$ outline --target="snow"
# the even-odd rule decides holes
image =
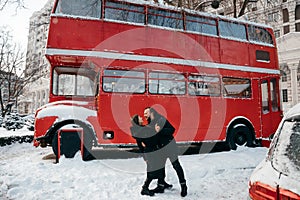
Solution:
[[[0,128],[0,137],[5,137],[20,136],[25,136],[30,135],[28,136],[33,136],[34,132],[32,131],[28,131],[27,127],[25,126],[21,129],[15,129],[15,131],[11,130],[12,131],[7,131],[5,128],[1,127]]]
[[[145,163],[142,158],[114,159],[108,159],[96,160],[85,162],[81,160],[79,151],[73,159],[66,159],[63,155],[58,164],[54,164],[55,159],[42,159],[53,152],[51,148],[35,148],[30,143],[15,144],[8,146],[0,147],[0,199],[26,199],[30,200],[35,199],[129,199],[153,199],[157,200],[170,199],[183,199],[180,195],[180,188],[176,174],[168,160],[166,170],[166,182],[173,184],[173,190],[167,190],[162,194],[157,194],[153,197],[140,196],[141,187],[145,179]],[[209,200],[214,199],[225,200],[247,199],[248,195],[248,180],[253,170],[266,155],[267,148],[249,148],[243,147],[235,151],[227,151],[215,153],[205,154],[184,155],[179,158],[185,172],[188,188],[188,196],[184,199],[196,199]],[[3,129],[0,129],[0,135],[12,133],[13,131],[7,132]],[[20,134],[31,134],[33,133],[25,130],[20,130]],[[156,187],[156,181],[153,181],[150,188]]]
[[[96,111],[86,108],[82,107],[82,106],[87,104],[86,102],[76,101],[59,101],[57,102],[47,104],[37,111],[37,115],[36,118],[38,119],[43,118],[49,116],[56,116],[60,118],[60,120],[67,119],[79,119],[85,122],[87,118],[93,116],[97,116],[97,115]]]

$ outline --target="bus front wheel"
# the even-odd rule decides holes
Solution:
[[[77,136],[72,138],[72,141],[69,141],[67,145],[66,143],[63,148],[61,148],[62,143],[60,143],[60,155],[65,155],[66,158],[73,158],[77,152],[79,149],[80,151],[80,138]],[[53,152],[57,157],[58,153],[58,133],[55,133],[52,142],[52,148]]]
[[[227,141],[230,148],[230,149],[235,150],[236,150],[238,146],[252,146],[253,140],[251,136],[251,132],[249,128],[246,125],[242,124],[235,124],[230,130],[227,136]]]

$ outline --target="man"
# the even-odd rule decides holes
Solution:
[[[178,148],[174,137],[173,136],[175,129],[167,119],[161,115],[154,109],[150,107],[149,109],[149,107],[144,110],[144,116],[147,120],[150,127],[154,127],[154,128],[158,135],[159,145],[159,147],[161,151],[162,156],[164,156],[170,160],[175,171],[176,171],[181,187],[181,196],[184,197],[187,195],[187,187],[183,169],[178,159]],[[163,184],[158,181],[158,188]]]
[[[164,191],[164,189],[170,189],[174,186],[172,184],[168,184],[164,179],[165,177],[162,179],[158,179],[157,183],[157,187],[155,189],[151,190],[156,193],[163,193]],[[151,120],[150,117],[150,109],[148,106],[144,111],[144,116],[147,121],[146,125],[147,124],[150,128],[151,127],[150,125]],[[159,167],[165,172],[165,162],[164,164]],[[163,155],[159,155],[161,158],[162,159],[166,161],[167,157],[163,157]],[[153,125],[152,127],[155,131],[156,132],[155,128]],[[160,154],[160,152],[156,153],[159,154]]]

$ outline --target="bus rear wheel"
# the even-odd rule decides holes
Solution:
[[[227,136],[227,141],[230,148],[230,149],[235,150],[236,150],[238,146],[253,146],[253,141],[249,127],[243,124],[235,124],[230,130]]]

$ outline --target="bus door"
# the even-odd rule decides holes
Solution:
[[[279,80],[276,78],[272,78],[270,79],[266,79],[261,81],[260,87],[261,93],[261,109],[262,115],[261,119],[262,131],[262,137],[265,138],[269,137],[272,134],[274,134],[281,119],[281,114],[279,100]]]

